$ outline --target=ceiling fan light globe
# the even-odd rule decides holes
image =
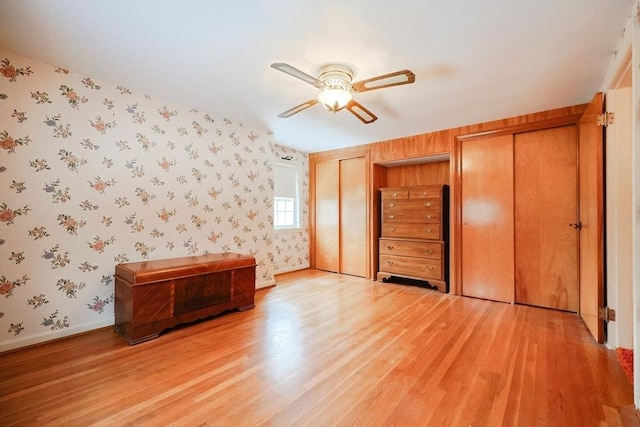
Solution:
[[[340,88],[327,88],[319,93],[317,99],[328,111],[335,112],[339,111],[345,107],[349,102],[352,98],[352,94],[348,91]]]

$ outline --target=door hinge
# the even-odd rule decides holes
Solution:
[[[598,126],[606,127],[610,125],[614,124],[614,113],[610,112],[605,112],[597,116],[597,122]]]
[[[604,308],[599,308],[598,313],[598,317],[600,320],[604,320],[605,322],[614,321],[616,320],[616,315],[615,310],[612,309],[608,307],[602,307]]]

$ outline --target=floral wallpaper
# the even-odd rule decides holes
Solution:
[[[307,192],[308,174],[308,155],[273,143],[273,135],[267,130],[142,95],[124,87],[97,80],[0,50],[0,352],[10,349],[114,324],[114,267],[119,263],[221,252],[240,252],[257,257],[257,287],[274,284],[274,273],[308,266]],[[304,230],[276,237],[272,224],[273,177],[272,162],[286,155],[304,171]]]

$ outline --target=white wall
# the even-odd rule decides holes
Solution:
[[[607,126],[606,133],[606,237],[607,271],[606,285],[607,291],[607,306],[615,309],[617,320],[607,324],[607,345],[611,348],[621,347],[629,349],[633,348],[633,299],[629,297],[633,294],[632,277],[633,262],[632,253],[632,197],[633,193],[631,115],[631,87],[616,89],[606,91],[606,111],[614,113],[614,124]]]
[[[636,119],[632,120],[632,138],[633,142],[632,167],[633,184],[632,205],[632,250],[633,268],[632,272],[633,282],[633,296],[634,354],[634,396],[636,408],[640,408],[640,2],[636,2],[632,15],[630,28],[628,29],[632,39],[632,102],[632,117]]]
[[[632,333],[632,347],[636,355],[634,359],[634,398],[636,407],[640,409],[640,357],[637,356],[640,352],[640,1],[636,1],[633,7],[618,49],[601,87],[602,92],[618,87],[619,78],[624,67],[626,55],[631,54],[631,80],[629,122],[631,138],[627,136],[618,141],[615,128],[613,137],[616,142],[615,146],[606,148],[615,152],[607,160],[606,166],[608,173],[617,167],[622,167],[621,172],[612,172],[616,184],[607,182],[607,189],[615,194],[606,200],[615,206],[607,206],[613,216],[622,215],[621,219],[624,223],[619,227],[608,220],[607,228],[609,257],[621,254],[630,257],[618,265],[615,260],[608,260],[608,266],[614,270],[607,284],[608,305],[615,309],[614,303],[622,307],[621,316],[617,316],[616,323],[610,322],[608,328],[611,338],[606,344],[611,348],[628,345],[628,335]],[[632,301],[631,315],[629,315],[628,301]],[[614,100],[620,95],[614,91],[613,96]],[[620,200],[623,196],[628,198],[630,193],[630,200]],[[626,282],[629,277],[631,281],[630,288]],[[624,159],[625,154],[631,158]],[[621,96],[630,96],[620,93]]]

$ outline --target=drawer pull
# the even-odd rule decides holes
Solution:
[[[434,250],[432,249],[425,249],[425,252],[429,254],[433,254],[434,252]]]
[[[396,229],[392,227],[391,229],[390,227],[390,231],[393,232],[396,230]]]
[[[427,219],[431,219],[434,218],[434,215],[430,214],[427,214],[426,217]]]
[[[425,232],[430,234],[430,232],[431,234],[433,230],[428,228],[424,230]]]
[[[426,265],[428,266],[424,266],[429,270],[433,270],[434,268],[434,267],[430,265]]]
[[[385,247],[389,250],[393,250],[394,247],[392,245],[388,245]]]
[[[392,214],[388,215],[389,220],[390,219],[394,219],[395,217],[395,215],[390,215]]]
[[[393,207],[396,205],[394,203],[390,202],[388,205],[388,207]]]
[[[430,207],[432,206],[432,202],[425,202],[424,205],[426,207]]]
[[[393,192],[392,197],[394,197],[394,198],[398,196],[398,193],[394,193]]]
[[[393,265],[395,263],[392,261],[388,260],[385,262],[389,265]]]

